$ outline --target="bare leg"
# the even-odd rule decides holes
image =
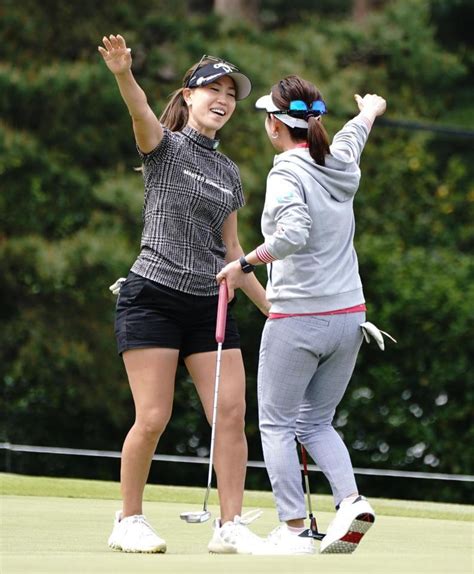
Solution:
[[[287,520],[286,523],[289,527],[294,528],[303,528],[305,524],[304,523],[304,518],[300,518],[302,519],[297,519]]]
[[[222,523],[234,519],[235,515],[241,515],[247,460],[247,444],[244,430],[245,404],[245,373],[240,349],[230,349],[222,352],[221,375],[219,390],[215,441],[214,466],[217,478]],[[216,352],[194,354],[186,358],[185,363],[194,382],[204,408],[208,422],[212,423],[212,418],[216,369]]]
[[[144,513],[142,509],[143,492],[148,476],[152,459],[159,439],[169,420],[172,410],[175,377],[178,358],[178,351],[173,349],[149,348],[125,351],[123,358],[134,400],[136,419],[125,440],[122,451],[121,470],[121,487],[123,502],[123,517]]]

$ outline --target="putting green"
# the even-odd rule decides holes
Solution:
[[[115,510],[120,507],[118,484],[79,480],[37,478],[11,475],[0,475],[1,491],[1,574],[26,573],[42,574],[143,573],[235,573],[310,574],[327,573],[364,574],[368,572],[381,573],[428,574],[473,573],[473,506],[371,499],[377,515],[376,524],[353,555],[322,555],[287,557],[217,556],[208,554],[206,547],[211,535],[211,522],[203,524],[187,524],[179,519],[179,513],[185,510],[200,510],[203,490],[171,487],[147,487],[145,513],[160,535],[166,539],[169,551],[163,555],[126,554],[109,550],[107,544]],[[264,535],[278,524],[270,493],[247,492],[245,500],[246,510],[257,507],[264,508],[264,515],[251,526],[257,534]],[[323,531],[333,516],[328,497],[312,497],[321,510],[317,512],[320,527]],[[213,492],[210,509],[217,516],[216,498]]]

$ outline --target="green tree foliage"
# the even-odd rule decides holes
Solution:
[[[464,129],[473,127],[472,57],[467,34],[456,36],[459,14],[469,15],[469,2],[400,0],[384,4],[359,25],[349,20],[350,2],[323,3],[316,13],[304,0],[291,8],[278,0],[261,1],[263,32],[239,23],[223,27],[204,2],[142,0],[131,3],[16,2],[5,0],[0,8],[0,217],[1,319],[0,344],[3,426],[1,439],[21,443],[119,450],[134,413],[124,370],[116,354],[113,327],[115,300],[106,286],[127,273],[139,249],[143,191],[130,120],[114,81],[96,50],[103,34],[122,32],[133,50],[135,74],[159,113],[186,69],[205,52],[236,62],[252,77],[255,95],[264,94],[283,75],[295,72],[318,84],[330,108],[325,124],[332,135],[356,110],[353,93],[377,92],[388,97],[388,119]],[[362,184],[357,197],[357,244],[370,319],[399,339],[382,354],[373,343],[363,346],[352,384],[336,415],[335,424],[350,446],[355,466],[472,474],[472,461],[466,456],[473,385],[469,359],[474,355],[472,330],[473,288],[473,159],[469,140],[428,130],[409,130],[378,120],[362,158]],[[254,111],[252,97],[238,105],[236,115],[221,134],[222,150],[239,164],[248,205],[239,213],[241,242],[246,250],[261,242],[260,221],[266,177],[274,156],[263,129],[264,116]],[[158,448],[166,454],[208,454],[209,429],[189,376],[180,367],[173,418]],[[241,293],[236,306],[248,376],[247,424],[250,458],[261,458],[256,407],[256,371],[260,334],[265,319]],[[15,460],[15,470],[116,478],[116,466],[78,461],[23,459]],[[462,500],[465,494],[459,487],[384,481],[362,482],[370,494]],[[201,472],[182,464],[154,469],[152,479],[182,484],[201,480]],[[266,474],[249,472],[249,487],[268,487]],[[265,270],[258,268],[259,279],[265,282]]]

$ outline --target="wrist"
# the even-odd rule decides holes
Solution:
[[[377,115],[376,111],[372,109],[370,109],[364,108],[360,113],[361,116],[372,123],[374,122]]]
[[[125,81],[124,80],[130,81],[133,77],[133,74],[130,67],[127,68],[113,73],[115,77],[118,81],[119,80]]]
[[[249,273],[254,272],[255,268],[255,266],[251,264],[246,260],[245,256],[241,256],[238,261],[240,265],[240,267],[243,273]]]

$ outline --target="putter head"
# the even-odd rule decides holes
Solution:
[[[325,534],[313,530],[309,528],[299,535],[300,537],[313,538],[311,539],[322,540],[325,536]]]
[[[180,518],[188,523],[201,523],[205,522],[209,520],[211,516],[210,512],[206,510],[200,511],[194,511],[184,512],[180,514]]]

